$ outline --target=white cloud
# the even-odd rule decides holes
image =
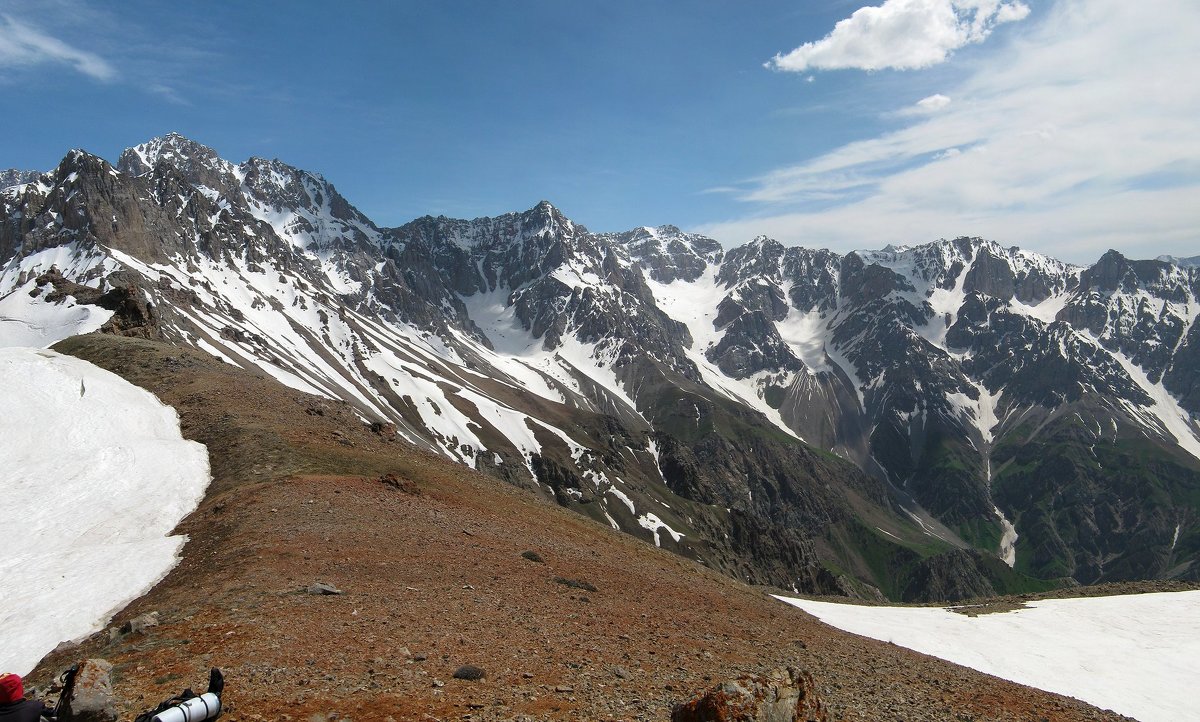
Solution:
[[[935,113],[913,113],[903,128],[838,147],[798,165],[777,169],[743,185],[741,199],[758,207],[751,216],[699,228],[731,244],[765,232],[789,242],[846,249],[974,234],[1062,255],[1066,260],[1091,261],[1108,246],[1143,255],[1195,255],[1200,238],[1200,136],[1196,129],[1200,106],[1200,4],[1153,0],[1133,5],[1124,0],[1059,0],[1050,12],[974,70],[974,74],[949,93],[956,99]]]
[[[995,20],[996,24],[1018,21],[1023,19],[1028,16],[1030,11],[1029,7],[1018,1],[1004,4],[1000,6],[996,13]]]
[[[8,15],[0,15],[0,68],[22,68],[48,63],[56,63],[70,65],[79,72],[102,81],[113,80],[117,74],[114,67],[98,55],[72,47],[66,43]]]
[[[919,100],[914,106],[921,112],[935,112],[944,108],[951,103],[951,98],[941,94],[935,94]]]
[[[997,24],[1021,20],[1029,14],[1029,7],[1019,0],[887,0],[880,6],[861,7],[848,18],[837,23],[833,31],[823,39],[804,44],[788,53],[776,55],[766,67],[786,71],[803,72],[813,69],[847,69],[878,70],[888,68],[903,70],[925,68],[945,61],[953,51],[968,44],[983,42]]]

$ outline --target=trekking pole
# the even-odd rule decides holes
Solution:
[[[63,716],[66,703],[73,694],[75,678],[79,670],[79,664],[74,664],[60,675],[60,679],[62,686],[57,700],[53,709],[53,713],[56,718]]]

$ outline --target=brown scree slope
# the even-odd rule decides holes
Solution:
[[[177,530],[190,536],[180,563],[158,586],[117,615],[113,625],[147,612],[159,611],[161,625],[111,641],[105,632],[46,658],[31,677],[41,685],[71,662],[89,655],[109,658],[126,719],[186,686],[202,687],[209,665],[225,670],[227,720],[669,719],[671,705],[725,678],[791,663],[811,670],[836,720],[1123,720],[1072,700],[992,678],[891,645],[844,634],[751,588],[435,456],[373,432],[344,405],[306,395],[200,354],[155,342],[90,334],[63,342],[56,349],[94,362],[151,391],[179,411],[184,435],[208,446],[214,479],[202,504]],[[456,667],[475,664],[488,674],[479,682],[452,679]],[[302,591],[316,580],[334,585],[344,593],[321,597]],[[595,592],[555,582],[556,578],[587,582]],[[529,549],[541,555],[544,564],[520,556]]]

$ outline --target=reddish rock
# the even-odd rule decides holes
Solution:
[[[722,683],[675,707],[672,713],[672,722],[827,722],[825,707],[819,696],[812,676],[809,672],[792,667],[776,669],[765,675],[745,675]]]

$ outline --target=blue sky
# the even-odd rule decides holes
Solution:
[[[175,3],[0,0],[0,167],[48,169],[74,146],[114,160],[124,148],[173,129],[207,144],[232,161],[263,155],[322,173],[352,202],[381,225],[397,225],[425,213],[472,217],[528,208],[544,197],[594,231],[672,223],[736,245],[762,232],[791,243],[845,250],[976,234],[1086,263],[1111,246],[1133,255],[1200,254],[1200,4],[1187,0],[1053,0],[879,0],[876,8],[856,2],[596,2],[572,1],[328,3]]]

